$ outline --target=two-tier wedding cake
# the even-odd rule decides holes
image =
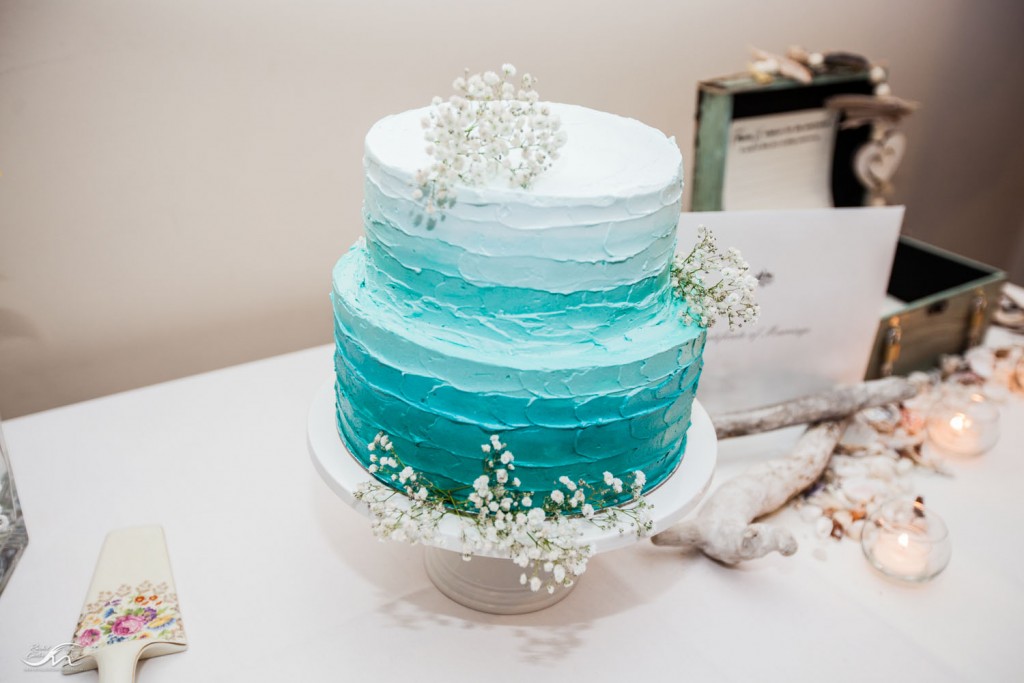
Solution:
[[[705,330],[683,321],[686,304],[671,291],[670,272],[682,191],[681,157],[674,140],[637,121],[577,106],[549,104],[544,109],[559,121],[567,139],[553,162],[524,189],[501,178],[452,188],[454,199],[428,212],[418,187],[432,160],[423,140],[428,110],[415,110],[384,118],[371,128],[365,142],[364,237],[342,257],[333,272],[338,430],[348,450],[368,468],[371,454],[365,446],[381,431],[389,435],[404,462],[438,485],[466,496],[481,473],[482,447],[496,433],[513,453],[521,490],[547,495],[566,472],[585,482],[599,482],[607,471],[620,478],[639,469],[646,474],[646,491],[668,478],[684,455],[690,412],[702,366]]]

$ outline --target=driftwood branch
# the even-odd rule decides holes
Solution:
[[[865,408],[907,400],[916,394],[917,387],[904,377],[892,377],[840,388],[798,399],[748,411],[722,414],[712,418],[719,439],[774,430],[793,425],[840,419],[853,414]]]
[[[777,509],[820,477],[849,422],[849,417],[820,423],[808,428],[787,457],[758,464],[743,474],[724,483],[709,499],[694,519],[684,521],[653,537],[652,541],[657,545],[699,549],[713,559],[729,564],[761,557],[773,551],[790,556],[797,550],[797,541],[787,529],[763,523],[753,523],[756,519]]]

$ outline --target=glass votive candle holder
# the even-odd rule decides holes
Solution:
[[[978,455],[992,448],[999,439],[999,411],[992,401],[979,392],[967,392],[957,391],[946,395],[938,400],[929,411],[927,422],[928,435],[935,446],[944,451],[961,455]]]
[[[899,499],[887,502],[868,518],[863,530],[861,540],[863,552],[870,563],[878,570],[889,577],[910,582],[925,582],[935,577],[945,569],[950,560],[951,548],[946,525],[939,516],[924,506],[922,499],[913,500]]]

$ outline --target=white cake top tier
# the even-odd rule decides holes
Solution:
[[[552,167],[538,176],[527,190],[511,186],[505,177],[494,178],[485,186],[468,187],[458,186],[457,201],[500,201],[512,198],[546,204],[552,200],[560,201],[611,198],[629,198],[679,189],[682,181],[681,155],[673,139],[668,138],[660,131],[635,120],[574,105],[551,103],[552,112],[560,117],[567,141]],[[415,171],[430,167],[432,159],[427,153],[421,121],[428,111],[428,107],[385,117],[373,125],[366,138],[366,156],[369,168],[377,166],[405,179],[412,189]]]
[[[429,110],[425,108],[389,116],[376,123],[365,138],[365,227],[371,250],[380,255],[378,267],[387,267],[394,278],[416,286],[416,273],[425,270],[481,286],[504,286],[564,293],[611,289],[650,280],[665,273],[673,252],[682,194],[681,155],[673,139],[638,121],[573,105],[550,104],[552,111],[559,116],[568,139],[551,167],[536,177],[528,189],[510,186],[507,178],[497,177],[484,186],[454,185],[455,203],[440,210],[436,221],[425,220],[425,202],[414,199],[416,172],[432,165],[421,121]]]

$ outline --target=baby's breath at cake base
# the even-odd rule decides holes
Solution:
[[[551,492],[539,500],[535,493],[520,490],[513,455],[496,434],[482,447],[482,474],[465,489],[442,489],[401,461],[389,436],[380,432],[367,447],[371,451],[369,471],[378,479],[360,484],[354,496],[369,507],[373,531],[378,538],[415,543],[430,543],[438,537],[441,520],[448,514],[459,518],[463,558],[467,560],[478,554],[506,556],[524,570],[519,579],[533,591],[544,589],[551,593],[559,586],[569,587],[583,573],[595,549],[582,539],[588,526],[645,536],[652,532],[651,505],[641,493],[647,479],[640,470],[627,475],[628,483],[606,471],[600,484],[592,484],[562,475]],[[632,497],[624,504],[609,506],[628,489]]]

